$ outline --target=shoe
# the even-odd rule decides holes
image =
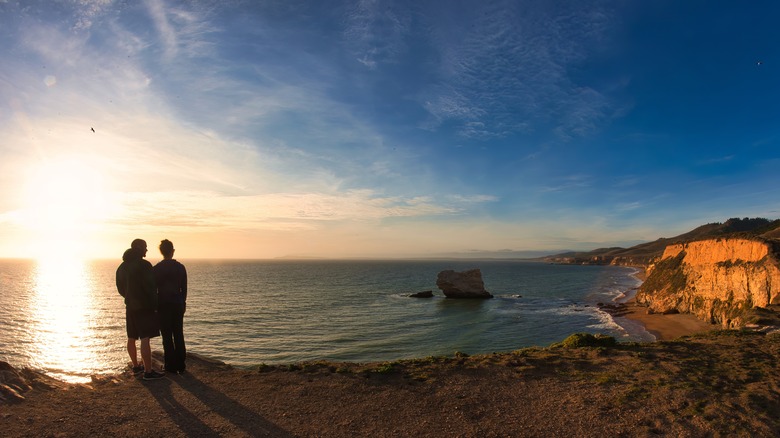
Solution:
[[[138,375],[144,372],[144,366],[142,365],[137,365],[139,366],[134,366],[131,368],[134,375]]]
[[[166,375],[164,374],[153,370],[150,372],[145,372],[143,375],[143,380],[154,380],[162,378]]]

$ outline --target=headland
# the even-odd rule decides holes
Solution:
[[[1,374],[6,384],[27,385],[24,400],[0,405],[0,426],[5,437],[36,436],[261,436],[280,437],[303,436],[338,437],[352,436],[465,437],[506,436],[596,437],[611,436],[740,436],[767,437],[780,435],[780,377],[775,368],[780,356],[780,335],[753,331],[723,330],[666,341],[607,345],[567,342],[545,348],[529,348],[512,352],[470,356],[464,354],[368,364],[318,362],[239,369],[191,355],[187,373],[145,382],[129,372],[83,385],[60,385],[28,371],[4,370]]]

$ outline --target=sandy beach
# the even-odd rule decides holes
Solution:
[[[717,326],[701,320],[691,314],[651,314],[647,312],[647,308],[637,304],[633,296],[636,290],[632,290],[627,293],[630,298],[624,302],[605,306],[601,308],[614,316],[620,323],[619,318],[625,318],[639,323],[658,340],[671,340],[690,335],[704,333],[718,328]],[[646,271],[642,267],[633,275],[643,282],[646,278]]]
[[[666,315],[658,314],[647,314],[647,308],[638,305],[633,299],[624,304],[621,316],[641,323],[649,332],[655,336],[657,340],[672,340],[684,336],[706,332],[719,327],[701,320],[690,314],[670,314]]]

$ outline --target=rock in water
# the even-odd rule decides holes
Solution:
[[[473,269],[462,272],[457,272],[453,270],[449,270],[441,271],[438,275],[436,284],[438,288],[442,290],[444,294],[447,298],[493,298],[492,294],[485,290],[480,269]]]
[[[411,294],[410,297],[419,298],[432,298],[433,296],[433,291],[429,290],[428,291],[424,291]]]

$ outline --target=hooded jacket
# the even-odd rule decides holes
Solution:
[[[153,268],[151,264],[132,249],[127,249],[123,255],[123,261],[118,268],[116,272],[116,284],[119,294],[124,297],[125,305],[128,310],[157,310],[157,293],[154,278]]]

